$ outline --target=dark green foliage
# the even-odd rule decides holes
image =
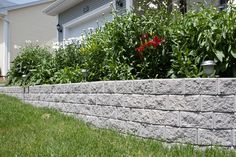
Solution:
[[[113,21],[106,24],[104,28],[100,29],[86,37],[86,42],[79,46],[72,44],[58,50],[51,54],[43,48],[36,46],[27,46],[22,50],[22,54],[16,58],[8,75],[10,85],[22,85],[22,75],[26,73],[27,77],[26,84],[64,83],[75,82],[79,82],[83,80],[81,69],[86,69],[89,71],[87,81],[110,80],[140,79],[159,78],[199,77],[205,77],[202,71],[201,65],[202,61],[210,59],[216,62],[215,73],[221,77],[231,77],[236,76],[236,46],[235,42],[236,36],[236,7],[229,5],[227,10],[221,11],[213,7],[204,8],[203,6],[194,6],[195,10],[190,10],[185,14],[180,13],[178,9],[174,8],[170,11],[169,6],[162,3],[158,3],[158,9],[150,9],[137,13],[130,13],[120,16],[116,15]],[[156,47],[148,45],[142,52],[137,52],[136,49],[156,37],[165,41]],[[147,9],[149,2],[138,4]],[[143,40],[143,35],[149,36]]]
[[[8,74],[8,78],[9,84],[14,85],[21,85],[33,83],[39,82],[37,83],[40,84],[44,81],[38,80],[40,79],[47,80],[50,76],[52,74],[48,73],[49,77],[48,78],[46,74],[45,76],[45,70],[51,70],[54,68],[48,67],[48,63],[51,62],[52,55],[47,49],[35,44],[28,44],[23,48],[21,49],[20,53],[21,54],[16,57],[12,63],[11,68]],[[22,75],[26,75],[26,79],[23,79]],[[38,76],[34,76],[35,73]]]

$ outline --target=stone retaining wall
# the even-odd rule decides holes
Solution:
[[[107,81],[86,83],[68,84],[52,85],[32,86],[27,88],[15,87],[8,87],[0,88],[0,92],[9,95],[17,97],[36,106],[43,107],[48,107],[57,109],[64,113],[73,115],[78,118],[93,124],[98,127],[105,128],[112,128],[124,133],[131,133],[143,137],[160,139],[172,143],[189,143],[202,146],[217,145],[231,147],[236,147],[236,79],[220,79],[173,79],[145,80],[123,81]]]

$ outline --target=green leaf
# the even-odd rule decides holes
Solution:
[[[236,58],[236,49],[230,51],[232,56],[235,58]]]
[[[221,62],[223,61],[223,59],[225,56],[223,52],[223,51],[216,50],[216,53],[215,54],[218,60]]]

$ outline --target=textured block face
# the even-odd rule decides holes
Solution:
[[[24,88],[20,87],[4,87],[6,88],[2,88],[6,90],[2,90],[3,92],[10,93],[20,93],[24,92]]]
[[[131,115],[130,117],[131,121],[141,122],[153,124],[167,125],[170,126],[177,126],[179,125],[178,118],[178,111],[166,111],[150,110],[138,109],[134,109],[131,111]]]
[[[56,84],[58,85],[53,85],[52,89],[52,93],[63,94],[73,93],[74,91],[74,87],[75,89],[76,84]]]
[[[233,132],[233,146],[236,146],[236,129],[235,129],[231,132]]]
[[[146,125],[142,128],[144,129],[142,131],[141,129],[140,136],[144,137],[153,138],[161,140],[164,140],[165,132],[165,126],[153,125]]]
[[[101,105],[109,105],[109,101],[111,100],[111,96],[108,94],[98,94],[100,95],[96,95],[96,104]]]
[[[103,93],[104,91],[104,83],[102,82],[93,82],[91,83],[90,84],[90,93]]]
[[[109,98],[108,102],[109,100],[108,104],[112,106],[116,106],[121,107],[123,104],[123,95],[119,94],[120,95],[117,94],[115,94],[111,96],[110,95],[108,96]],[[101,103],[101,100],[100,101]]]
[[[169,107],[167,107],[174,110],[178,110],[182,108],[181,106],[185,106],[185,102],[184,97],[183,95],[169,95]]]
[[[186,112],[181,112],[180,115],[180,121],[181,127],[190,127],[203,128],[207,128],[212,129],[213,127],[213,113],[202,113]]]
[[[213,124],[215,124],[214,128],[219,129],[232,129],[236,127],[236,116],[235,114],[225,113],[215,113],[214,116],[215,116],[214,120],[215,118],[215,123]]]
[[[96,116],[105,117],[113,119],[116,119],[116,115],[117,111],[116,107],[110,106],[96,106],[98,105],[94,106],[94,110],[95,108],[94,112],[96,112]]]
[[[185,101],[185,103],[181,105],[179,109],[181,110],[188,111],[200,111],[201,109],[201,98],[199,95],[195,95],[193,96],[186,95],[184,99]]]
[[[132,91],[136,94],[149,94],[154,93],[153,86],[153,80],[135,80],[134,82],[133,80],[134,91]]]
[[[173,142],[188,143],[196,144],[197,142],[197,129],[189,128],[180,128],[170,127],[166,127],[165,139],[169,142]]]
[[[236,92],[236,79],[234,78],[225,79],[227,78],[223,79],[219,79],[219,93],[223,95],[228,95],[235,94]]]
[[[115,81],[108,81],[104,82],[104,93],[110,93],[108,94],[115,93]]]
[[[218,99],[218,103],[216,103],[214,107],[214,111],[221,112],[234,112],[235,110],[235,105],[234,107],[235,100],[234,96],[220,96]]]
[[[116,118],[120,120],[130,120],[131,111],[132,110],[128,108],[118,107],[117,109]]]
[[[53,88],[53,85],[42,85],[38,86],[33,86],[29,87],[29,92],[32,93],[51,93]]]
[[[121,94],[132,94],[133,92],[133,81],[116,81],[115,83],[116,89],[116,93]]]
[[[203,95],[202,98],[201,111],[214,111],[214,107],[217,106],[218,101],[218,97],[216,96],[209,96]]]
[[[231,130],[209,130],[199,129],[199,139],[198,144],[201,145],[213,145],[228,146],[232,145],[233,140],[232,139],[232,134]]]
[[[147,104],[146,100],[143,96],[137,95],[125,95],[121,98],[123,98],[123,100],[121,100],[123,105],[122,106],[129,108],[144,108]]]
[[[212,95],[216,95],[218,93],[217,84],[217,79],[185,79],[185,94],[199,94]]]
[[[196,94],[200,94],[201,90],[201,82],[197,79],[185,79],[185,94],[190,94],[188,95]]]
[[[175,80],[169,79],[161,79],[159,80],[154,80],[154,94],[161,94],[165,95],[165,94],[169,95],[168,94],[172,95],[177,94],[177,95],[184,94],[184,80],[182,79],[173,79]]]
[[[175,110],[175,109],[174,105],[170,105],[168,100],[168,96],[166,95],[150,95],[148,96],[141,96],[147,101],[145,101],[146,103],[144,107],[144,108],[149,109],[158,109],[156,110],[161,109],[165,110],[167,109],[171,110]]]
[[[137,131],[139,127],[137,126],[135,126],[131,127],[130,124],[124,121],[112,119],[110,119],[104,122],[108,129],[109,128],[114,129],[120,132],[124,133],[129,132],[127,133],[132,133],[133,129],[135,132],[135,130]]]
[[[75,93],[84,94],[89,94],[90,93],[90,89],[91,87],[89,83],[85,82],[86,83],[82,83],[72,84],[74,85],[72,89],[74,90],[72,90],[74,94]]]

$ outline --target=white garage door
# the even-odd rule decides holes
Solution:
[[[91,29],[95,30],[96,28],[104,26],[105,23],[111,21],[112,21],[113,17],[111,13],[112,7],[111,9],[110,3],[99,8],[84,15],[63,25],[64,31],[64,39],[67,39],[82,36],[80,35],[85,34],[85,30],[88,34],[90,32],[90,28]]]

